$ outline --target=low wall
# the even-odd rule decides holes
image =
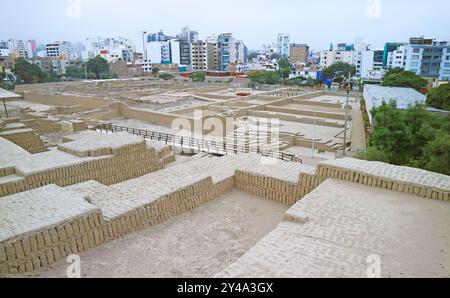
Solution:
[[[298,115],[315,117],[333,119],[340,120],[344,120],[346,119],[345,114],[332,113],[322,112],[318,112],[312,111],[302,110],[291,108],[282,107],[274,106],[267,106],[266,105],[265,110],[270,111]],[[349,115],[348,114],[347,119],[347,120],[351,121],[353,116]]]
[[[210,177],[194,184],[164,196],[153,202],[138,208],[111,220],[107,221],[99,211],[88,214],[55,227],[50,227],[28,235],[0,244],[0,274],[29,272],[48,267],[72,254],[77,254],[122,237],[134,232],[146,229],[159,224],[179,215],[193,210],[230,191],[234,186],[234,178],[229,178],[214,185]]]
[[[344,163],[351,160],[347,159],[336,162],[324,163],[319,164],[316,175],[321,179],[333,178],[385,189],[411,194],[429,199],[434,199],[446,201],[450,201],[450,182],[447,181],[448,186],[442,187],[432,185],[440,179],[450,180],[448,176],[433,173],[422,170],[396,166],[379,163],[374,163],[356,160],[351,161],[355,164],[349,166]],[[424,184],[424,182],[416,178],[422,175],[429,175],[431,174],[435,175],[436,179],[431,179],[429,185]],[[411,173],[402,177],[400,176],[396,177],[392,174],[399,169],[408,169]],[[382,172],[378,173],[368,168],[373,165],[380,165]]]
[[[2,137],[19,146],[27,151],[32,154],[45,152],[47,151],[42,141],[33,129],[20,129],[16,130],[6,131],[0,133],[0,137]]]
[[[63,187],[91,180],[94,180],[106,185],[110,185],[141,176],[150,172],[158,171],[164,167],[162,161],[158,160],[155,150],[147,149],[143,143],[141,146],[131,146],[109,153],[117,155],[111,156],[106,156],[91,160],[83,160],[78,164],[65,166],[29,174],[20,172],[16,170],[16,174],[21,176],[20,179],[5,183],[0,184],[0,197],[6,196],[52,184]]]
[[[99,97],[80,96],[76,95],[60,94],[48,94],[39,92],[29,91],[23,91],[23,96],[24,100],[28,101],[47,105],[58,106],[73,106],[75,105],[83,107],[86,110],[95,109],[106,106],[111,104],[111,100]]]

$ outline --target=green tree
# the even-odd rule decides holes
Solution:
[[[341,86],[342,83],[348,79],[348,75],[351,74],[352,78],[356,73],[356,67],[350,64],[342,62],[337,62],[328,67],[324,69],[323,74],[323,78],[326,80],[332,80],[336,82]]]
[[[159,78],[167,81],[168,80],[172,80],[174,77],[174,75],[169,73],[163,73],[159,75]]]
[[[426,87],[428,83],[427,80],[419,76],[412,72],[408,71],[399,72],[387,75],[383,78],[382,86],[393,87],[406,87],[415,89],[419,91],[421,88]]]
[[[194,82],[204,82],[206,79],[206,73],[204,72],[195,72],[190,75],[190,79]]]
[[[281,55],[277,53],[273,53],[269,58],[269,59],[274,60],[279,60],[283,57]]]
[[[88,71],[94,73],[96,79],[100,79],[103,77],[107,77],[109,74],[109,66],[107,60],[106,60],[99,55],[94,58],[87,61],[87,67]]]
[[[258,53],[254,52],[253,52],[249,54],[248,59],[250,60],[254,59],[258,57]]]
[[[77,79],[81,79],[86,78],[86,70],[84,67],[76,66],[68,66],[66,69],[66,76],[70,78]]]
[[[384,77],[386,77],[386,76],[394,74],[403,72],[405,70],[399,67],[394,67],[396,68],[389,68],[385,74]]]
[[[425,161],[424,168],[428,170],[440,173],[447,175],[450,175],[450,134],[443,131],[439,131],[434,140],[427,144],[424,149],[424,153]]]
[[[441,109],[450,110],[450,83],[446,84],[444,84],[430,90],[427,96],[427,105],[428,105],[435,108]]]
[[[14,67],[13,72],[21,83],[30,84],[32,83],[43,82],[45,78],[45,74],[44,73],[38,65],[29,63],[26,59],[20,57]]]
[[[261,71],[251,71],[249,74],[249,78],[253,86],[257,84],[262,84],[275,85],[280,83],[281,79],[279,73],[274,71],[269,71],[263,70]]]
[[[279,60],[278,64],[279,68],[278,71],[284,83],[285,79],[288,79],[291,72],[290,67],[290,63],[288,59],[287,58],[283,58]]]
[[[152,73],[154,77],[158,77],[160,70],[158,67],[154,67],[153,69],[152,67]]]
[[[421,168],[445,174],[450,174],[450,117],[444,117],[426,111],[423,106],[418,105],[410,107],[405,110],[400,110],[396,108],[396,103],[393,101],[389,103],[383,103],[380,107],[373,110],[373,116],[375,125],[371,135],[371,140],[368,148],[366,152],[358,153],[355,157],[368,160],[387,162],[393,164]]]

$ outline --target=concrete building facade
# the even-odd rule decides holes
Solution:
[[[281,33],[279,34],[278,35],[277,42],[278,54],[282,55],[280,56],[289,57],[290,55],[290,36],[289,34],[285,34]]]
[[[305,44],[297,44],[293,43],[290,47],[290,62],[294,64],[306,64],[308,59],[309,53],[309,46]]]
[[[439,41],[434,39],[418,38],[411,38],[407,47],[406,54],[406,70],[411,71],[421,76],[431,78],[436,78],[440,80],[450,80],[450,41]]]

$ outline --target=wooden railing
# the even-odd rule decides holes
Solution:
[[[279,159],[283,161],[303,163],[303,160],[293,155],[281,152],[275,152],[267,150],[263,150],[260,148],[252,148],[252,146],[241,146],[234,144],[230,144],[226,142],[220,142],[209,140],[199,139],[188,137],[178,136],[171,134],[145,130],[109,124],[101,124],[96,127],[100,132],[110,132],[114,133],[121,132],[125,132],[143,137],[145,139],[153,140],[162,142],[175,148],[183,149],[213,154],[222,155],[246,153],[256,153],[268,157]]]

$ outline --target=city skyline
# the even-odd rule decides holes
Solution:
[[[448,1],[432,0],[424,4],[419,1],[347,0],[345,4],[327,0],[318,1],[311,3],[304,1],[289,4],[290,9],[274,15],[271,7],[273,1],[266,0],[241,3],[231,0],[229,5],[223,8],[219,14],[211,13],[217,9],[204,1],[194,0],[189,2],[176,0],[166,1],[162,4],[152,3],[136,0],[127,2],[127,6],[119,5],[119,1],[113,0],[109,1],[103,0],[90,1],[80,0],[65,1],[53,0],[41,0],[38,7],[28,8],[35,5],[36,1],[21,0],[3,4],[4,10],[12,12],[5,15],[5,22],[12,25],[0,28],[0,39],[34,39],[41,43],[63,40],[84,42],[86,38],[98,36],[107,37],[123,36],[134,40],[136,47],[140,49],[141,31],[156,32],[161,29],[169,35],[176,35],[186,25],[199,32],[200,38],[204,39],[212,34],[231,32],[238,38],[244,40],[250,50],[259,50],[263,44],[276,43],[277,33],[288,33],[291,37],[291,42],[310,44],[312,50],[318,51],[328,48],[330,43],[348,42],[353,43],[357,37],[362,37],[366,43],[381,48],[387,41],[406,41],[411,37],[421,36],[445,39],[450,37],[446,29],[450,27],[450,5]],[[430,7],[442,7],[428,18],[422,14]],[[189,14],[183,14],[189,5],[199,8]],[[39,19],[30,27],[29,20],[38,15]],[[420,17],[421,22],[408,23],[408,20]],[[277,6],[282,7],[287,0],[277,1]],[[379,32],[389,32],[389,36],[379,34]],[[146,13],[151,16],[151,20],[147,20]],[[352,21],[341,22],[349,17]],[[322,18],[318,17],[319,7]],[[239,8],[239,12],[229,7]],[[339,10],[340,14],[332,13]],[[333,28],[328,30],[322,28]]]

